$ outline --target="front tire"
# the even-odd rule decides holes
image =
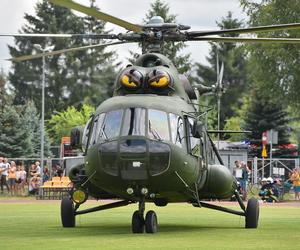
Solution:
[[[151,210],[147,212],[145,221],[145,225],[146,233],[156,233],[158,230],[158,226],[156,213],[153,211]]]
[[[63,227],[75,227],[75,214],[74,205],[73,201],[69,198],[66,197],[62,199],[61,204],[61,219]]]
[[[132,220],[132,232],[135,233],[142,233],[144,232],[144,228],[145,222],[143,216],[142,217],[138,210],[137,210],[133,213]]]
[[[256,228],[258,227],[259,213],[259,204],[257,199],[253,198],[249,199],[248,201],[245,216],[245,228]]]

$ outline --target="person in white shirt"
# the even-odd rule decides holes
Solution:
[[[36,174],[39,176],[41,176],[41,171],[40,162],[38,161],[35,162],[36,168]]]
[[[4,190],[3,186],[6,186],[7,191],[9,192],[10,190],[7,182],[8,170],[10,166],[8,162],[8,159],[6,158],[2,158],[1,162],[0,163],[0,170],[1,178],[0,176],[1,186],[1,192],[2,194]]]

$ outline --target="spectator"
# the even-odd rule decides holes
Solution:
[[[36,174],[39,176],[41,176],[41,171],[40,162],[38,161],[35,162],[36,170]]]
[[[38,194],[38,190],[40,185],[40,178],[36,176],[35,176],[31,178],[29,183],[28,190],[28,191],[30,195],[34,195]]]
[[[277,187],[276,189],[276,184],[271,177],[267,177],[269,178],[263,178],[261,182],[261,189],[259,193],[259,195],[262,199],[263,201],[268,202],[278,202],[279,200],[279,193]]]
[[[242,178],[240,180],[241,185],[241,189],[243,196],[243,200],[246,201],[247,199],[247,184],[250,170],[249,169],[246,163],[245,162],[241,162],[242,176]]]
[[[290,179],[293,183],[293,185],[295,196],[295,200],[300,200],[300,177],[298,169],[294,168],[290,177]]]
[[[56,176],[61,177],[62,177],[63,173],[63,171],[60,165],[58,163],[56,166]]]
[[[50,178],[50,174],[49,170],[47,166],[46,165],[43,171],[43,183],[49,180]]]
[[[31,178],[32,177],[37,176],[38,175],[37,170],[37,168],[35,164],[33,164],[35,163],[31,164],[30,170],[29,170]]]
[[[0,178],[1,182],[1,191],[2,195],[4,190],[3,187],[4,186],[6,186],[8,192],[10,191],[9,187],[7,183],[8,170],[10,165],[9,166],[8,159],[6,158],[2,158],[0,162],[0,170],[1,180]]]
[[[233,170],[233,174],[236,178],[237,179],[243,178],[242,177],[241,162],[237,160],[234,162],[235,166]]]
[[[25,188],[27,173],[25,170],[24,166],[22,165],[17,167],[17,188],[19,195],[24,196],[25,194]]]
[[[13,161],[11,161],[10,166],[8,170],[8,182],[10,189],[11,195],[15,195],[16,193],[16,177],[17,179],[16,172],[17,172],[16,163]]]

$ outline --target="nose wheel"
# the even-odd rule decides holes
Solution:
[[[145,229],[146,233],[155,233],[158,231],[158,227],[157,216],[155,212],[151,210],[147,212],[145,219],[144,220],[145,201],[143,200],[139,202],[139,210],[137,210],[133,213],[132,220],[132,232],[135,233],[143,233]]]

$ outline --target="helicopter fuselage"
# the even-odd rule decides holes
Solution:
[[[202,198],[227,198],[232,195],[234,188],[234,180],[227,168],[221,165],[213,165],[213,159],[209,155],[207,135],[204,133],[202,138],[198,139],[192,137],[192,131],[193,119],[188,115],[195,112],[194,107],[178,96],[160,96],[151,94],[145,95],[134,94],[136,95],[115,96],[102,103],[96,111],[91,121],[84,166],[86,175],[90,177],[89,193],[97,198],[101,198],[103,191],[119,198],[138,201],[143,194],[148,201],[153,201],[157,204],[165,204],[169,202],[186,202],[195,200],[195,192]]]

